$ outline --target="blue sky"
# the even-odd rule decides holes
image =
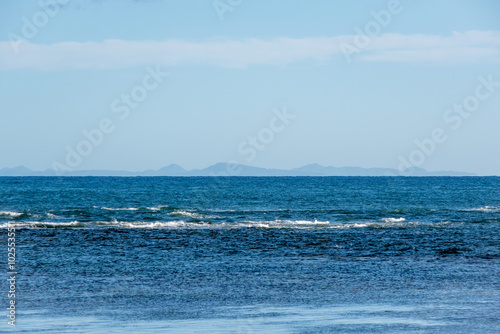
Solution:
[[[201,0],[197,1],[66,0],[4,1],[0,3],[0,168],[23,165],[36,170],[62,166],[73,169],[113,169],[132,170],[157,169],[175,162],[186,168],[203,168],[216,162],[231,161],[268,168],[294,168],[310,163],[327,165],[395,168],[411,165],[433,170],[456,170],[488,175],[500,173],[500,1],[396,1]],[[284,121],[276,115],[289,115]]]

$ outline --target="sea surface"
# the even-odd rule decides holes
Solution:
[[[0,332],[39,333],[488,333],[500,333],[500,177],[140,177],[1,177],[0,182],[0,237],[2,277],[0,291],[3,314],[0,320]],[[8,324],[9,291],[7,247],[9,226],[15,235],[15,283],[16,327]]]

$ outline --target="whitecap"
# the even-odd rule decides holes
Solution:
[[[168,221],[166,222],[123,222],[119,225],[122,227],[133,228],[172,228],[187,227],[188,225],[183,221]]]
[[[189,223],[181,220],[179,221],[158,221],[154,222],[138,221],[119,221],[114,219],[111,221],[105,221],[95,222],[94,225],[99,225],[111,227],[127,228],[136,229],[150,229],[173,228],[196,228],[205,227],[211,225],[208,223]]]
[[[404,222],[405,220],[406,219],[402,217],[398,218],[395,218],[391,217],[389,218],[383,218],[379,220],[382,222],[387,223]]]
[[[245,221],[239,222],[238,226],[245,227],[254,227],[275,228],[309,228],[321,226],[324,227],[328,226],[330,224],[328,221],[308,220],[276,220],[272,221]]]
[[[26,222],[32,227],[53,227],[51,228],[60,227],[74,227],[79,226],[81,227],[85,225],[84,223],[77,221],[74,221],[70,222]]]
[[[136,211],[140,209],[138,208],[133,207],[129,208],[112,208],[106,207],[102,207],[100,208],[104,210],[115,211]]]
[[[23,213],[11,211],[0,211],[0,218],[1,216],[14,217],[18,217],[22,215],[23,215]]]
[[[343,223],[341,224],[335,224],[330,226],[330,228],[337,229],[343,229],[360,228],[371,227],[375,227],[378,225],[371,223]]]
[[[176,216],[187,217],[197,219],[201,219],[205,218],[207,219],[216,218],[220,218],[220,217],[212,215],[207,215],[191,212],[186,211],[182,210],[176,210],[171,213],[171,215]]]
[[[496,212],[500,211],[500,206],[484,206],[479,208],[475,208],[464,210],[467,211],[471,211],[488,212]]]
[[[81,222],[76,221],[68,222],[59,222],[39,221],[27,221],[23,222],[9,222],[9,224],[2,225],[2,227],[7,227],[7,225],[12,226],[12,225],[17,228],[53,228],[76,227],[81,227],[85,226],[85,224]]]
[[[171,207],[167,205],[162,205],[164,206],[159,206],[147,207],[148,210],[157,211],[171,209]]]

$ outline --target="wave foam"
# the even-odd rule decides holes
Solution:
[[[157,206],[151,207],[147,207],[148,210],[154,211],[169,210],[173,209],[173,208],[167,205],[162,205],[164,206]]]
[[[243,221],[235,223],[221,223],[199,222],[187,222],[182,220],[176,221],[167,221],[147,222],[139,221],[133,222],[117,221],[115,220],[111,222],[98,222],[97,225],[102,225],[126,228],[308,228],[318,226],[327,226],[330,222],[316,221],[303,221],[299,220],[295,221],[286,220],[266,221]]]
[[[278,229],[354,229],[373,228],[382,229],[405,228],[415,228],[427,226],[433,226],[435,227],[452,224],[448,221],[439,223],[409,222],[403,223],[403,220],[395,220],[390,222],[360,221],[346,223],[311,220],[284,220],[262,221],[217,222],[176,220],[168,221],[120,221],[116,219],[105,221],[79,222],[80,221],[64,222],[42,221],[13,221],[6,223],[1,223],[0,228],[4,228],[10,225],[22,228],[81,228],[98,229],[113,228],[136,229],[236,229],[247,228]]]
[[[133,208],[135,207],[127,208],[113,208],[105,207],[101,207],[101,209],[111,211],[136,211],[140,209],[138,208]]]
[[[212,215],[207,215],[191,212],[186,211],[182,210],[176,210],[171,213],[172,216],[188,217],[190,218],[199,219],[203,219],[203,218],[207,219],[216,218],[220,218],[220,217]]]
[[[225,222],[221,223],[201,222],[189,222],[182,220],[149,222],[145,221],[120,221],[114,219],[110,221],[80,222],[76,221],[70,222],[46,222],[42,221],[12,222],[11,224],[17,227],[30,228],[49,228],[72,227],[100,228],[113,227],[119,228],[150,229],[173,228],[250,228],[299,228],[328,227],[330,222],[320,221],[297,220],[253,221],[242,221],[233,223]],[[1,224],[0,227],[6,227],[8,224]]]
[[[484,206],[479,208],[475,208],[464,210],[467,211],[471,211],[488,212],[499,212],[500,210],[500,206]]]
[[[329,226],[330,223],[327,221],[321,221],[313,220],[315,221],[303,220],[277,220],[273,221],[243,221],[235,224],[239,227],[250,227],[273,228],[308,228],[322,226],[324,227]]]
[[[178,221],[156,222],[144,222],[142,221],[132,222],[114,221],[116,222],[109,223],[105,222],[101,222],[101,224],[116,227],[127,228],[138,229],[142,228],[144,229],[173,228],[190,227],[189,225],[193,225],[194,224],[189,224],[183,221]],[[196,226],[191,226],[192,228]]]
[[[5,228],[9,225],[18,228],[55,228],[84,227],[85,223],[80,222],[76,221],[68,222],[56,222],[36,221],[28,221],[24,222],[10,222],[7,224],[1,224],[0,227]]]
[[[23,215],[23,213],[11,211],[0,211],[0,218],[1,216],[14,217],[18,217],[22,215]]]
[[[379,220],[382,222],[387,223],[404,222],[406,219],[402,217],[398,218],[394,218],[391,217],[387,218],[383,218]]]

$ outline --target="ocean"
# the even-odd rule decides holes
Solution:
[[[44,333],[498,333],[500,328],[500,177],[39,177],[0,177],[0,216],[3,277],[0,292],[4,313],[0,325],[0,332]]]

